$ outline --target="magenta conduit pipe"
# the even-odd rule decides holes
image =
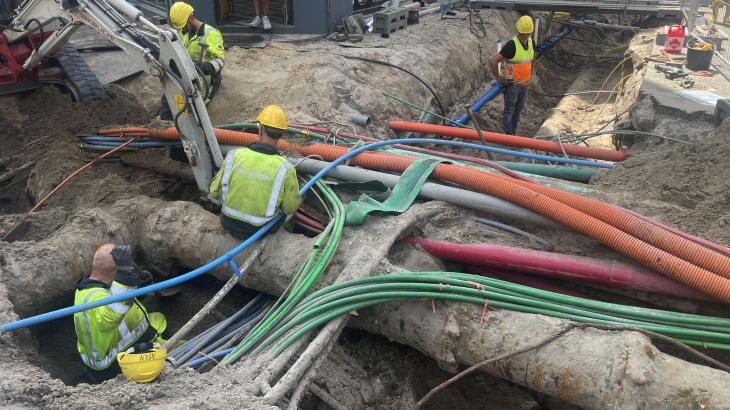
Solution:
[[[675,280],[643,267],[623,262],[602,260],[517,248],[493,245],[468,245],[428,240],[423,238],[406,237],[400,241],[412,246],[419,245],[427,252],[437,258],[522,272],[566,280],[592,283],[617,288],[654,293],[697,300],[722,303],[720,301]]]
[[[534,288],[571,296],[592,300],[597,300],[594,298],[583,294],[560,286],[547,279],[525,273],[501,271],[493,268],[477,265],[468,265],[466,268],[467,273],[495,278],[501,280]]]

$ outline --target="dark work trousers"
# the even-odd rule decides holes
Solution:
[[[221,225],[225,231],[229,233],[236,238],[240,240],[246,240],[248,239],[264,226],[255,226],[243,221],[231,218],[221,213],[220,218]],[[285,218],[284,214],[270,229],[269,229],[265,235],[274,233],[283,225]]]
[[[525,86],[512,85],[507,88],[504,94],[504,104],[503,125],[505,134],[512,135],[516,135],[516,131],[522,109],[523,109],[527,98],[529,85]]]
[[[173,121],[174,119],[173,115],[165,95],[163,94],[161,98],[160,120]],[[213,100],[212,99],[218,91],[220,87],[222,76],[221,78],[220,73],[212,76],[212,88],[211,92],[209,96],[209,100]]]

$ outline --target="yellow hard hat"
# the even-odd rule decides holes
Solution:
[[[522,16],[518,21],[516,25],[518,32],[522,34],[532,33],[534,30],[534,26],[533,21],[531,17],[526,15],[527,16]]]
[[[145,383],[154,380],[160,373],[163,367],[166,357],[167,349],[163,349],[159,350],[156,348],[137,353],[134,352],[134,348],[131,348],[126,351],[118,354],[117,359],[123,374],[128,381],[134,381],[140,383]]]
[[[182,2],[176,2],[170,9],[170,18],[174,28],[179,29],[183,28],[187,23],[189,17],[194,11],[193,7],[186,3]]]
[[[287,120],[285,115],[281,107],[274,105],[269,105],[268,107],[264,108],[257,118],[256,120],[262,125],[282,130],[283,133],[287,128]]]

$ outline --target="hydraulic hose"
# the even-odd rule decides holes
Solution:
[[[598,201],[524,181],[518,181],[502,176],[455,165],[439,164],[431,175],[436,178],[472,188],[523,206],[544,215],[604,244],[659,272],[723,301],[730,302],[730,258],[715,252],[611,206]],[[460,142],[423,139],[409,139],[378,142],[353,151],[343,147],[316,145],[304,147],[296,146],[280,141],[281,149],[293,148],[303,155],[320,155],[324,160],[335,161],[319,173],[325,172],[337,165],[342,158],[349,158],[363,151],[385,145],[415,143],[427,143],[441,145],[465,146]],[[389,155],[366,153],[351,159],[352,165],[373,169],[382,169],[395,172],[402,172],[416,159],[390,154]],[[255,135],[238,133],[230,136],[238,145],[248,145],[254,141]],[[166,135],[170,138],[170,131],[154,132],[155,137]],[[488,148],[468,143],[471,148],[484,150]],[[225,134],[230,131],[218,131]]]
[[[617,162],[623,161],[626,158],[624,152],[607,150],[576,145],[562,144],[555,142],[482,131],[485,141],[492,143],[539,150],[559,154],[563,154],[563,148],[568,155]],[[406,131],[433,134],[478,141],[480,138],[476,131],[453,127],[430,124],[417,123],[402,121],[390,121],[388,126],[392,129],[398,131]]]

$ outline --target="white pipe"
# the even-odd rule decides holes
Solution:
[[[497,42],[497,53],[501,53],[500,52],[502,48],[502,43],[501,39],[498,39]],[[498,65],[498,71],[501,77],[502,73],[502,63],[501,61]],[[498,78],[497,80],[499,80]]]
[[[421,187],[420,196],[428,199],[437,200],[502,217],[534,224],[553,229],[570,230],[565,226],[535,212],[521,206],[495,197],[480,193],[438,184],[427,182]],[[400,176],[388,174],[348,166],[338,165],[324,176],[345,181],[362,182],[377,180],[392,188],[398,183]],[[325,168],[330,163],[308,158],[304,161],[300,158],[285,158],[296,166],[297,171],[311,174],[315,174]],[[231,149],[239,148],[238,146],[222,145],[220,147],[223,153]]]
[[[533,38],[533,45],[536,46],[539,42],[539,28],[540,18],[538,14],[535,19],[534,25]]]
[[[419,11],[419,18],[427,15],[435,13],[441,10],[441,6],[437,6],[435,7]]]
[[[108,3],[127,16],[134,20],[138,20],[143,14],[140,10],[123,0],[107,0]]]

